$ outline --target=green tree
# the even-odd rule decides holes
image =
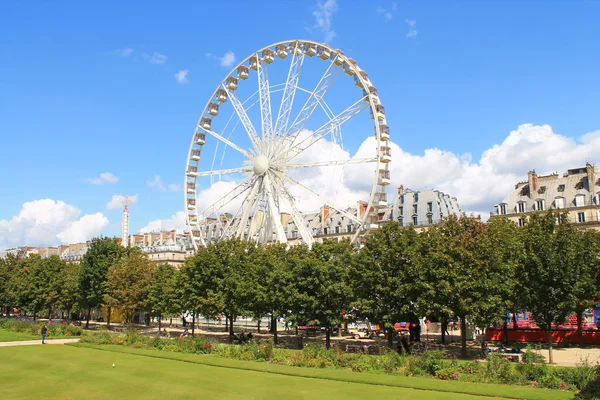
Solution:
[[[593,230],[589,230],[585,232],[578,231],[574,234],[578,237],[576,241],[579,246],[579,250],[574,253],[575,259],[573,261],[579,268],[579,279],[575,282],[574,290],[577,301],[575,311],[577,318],[578,342],[580,347],[583,347],[583,338],[582,331],[583,313],[585,310],[596,306],[600,297],[600,257],[600,232]]]
[[[89,246],[87,253],[83,256],[80,287],[82,295],[81,297],[82,307],[87,309],[87,314],[86,329],[88,328],[91,315],[92,308],[98,307],[103,304],[108,269],[119,261],[127,251],[121,244],[119,239],[100,237],[92,240]],[[110,318],[107,322],[110,323]]]
[[[61,284],[57,300],[57,308],[66,311],[67,316],[70,320],[74,306],[75,308],[81,300],[82,293],[80,288],[81,278],[81,272],[82,268],[80,264],[72,263],[64,263],[62,269],[60,282]]]
[[[552,346],[552,323],[563,323],[568,315],[576,309],[577,304],[578,284],[581,269],[579,253],[581,249],[580,236],[576,230],[568,221],[567,214],[550,210],[546,214],[535,213],[529,216],[525,225],[522,229],[522,238],[525,249],[525,258],[518,273],[519,279],[519,289],[522,294],[524,305],[541,328],[546,330],[549,349],[549,362],[553,363]]]
[[[168,264],[160,264],[155,269],[153,274],[152,274],[148,290],[148,306],[152,311],[152,313],[158,317],[159,321],[158,328],[160,332],[163,317],[167,315],[176,313],[178,312],[176,295],[177,273],[174,267]]]
[[[487,300],[488,294],[482,289],[488,285],[480,285],[486,281],[479,278],[485,273],[484,264],[481,256],[484,250],[480,238],[483,234],[486,226],[477,218],[464,216],[460,219],[455,216],[450,216],[437,225],[430,228],[428,232],[423,234],[425,256],[422,271],[422,279],[424,291],[419,299],[422,307],[429,309],[427,314],[433,314],[442,315],[446,309],[450,310],[460,319],[461,329],[462,355],[466,357],[466,324],[467,316],[473,317],[477,313],[478,309]]]
[[[0,257],[0,306],[3,307],[7,317],[9,317],[11,312],[12,306],[16,304],[16,301],[13,294],[10,289],[10,282],[15,276],[20,256],[13,254],[8,254],[4,257]]]
[[[149,305],[149,294],[152,281],[152,277],[155,272],[156,266],[152,264],[146,255],[139,252],[132,252],[122,258],[109,268],[105,288],[104,303],[113,307],[118,307],[123,313],[126,323],[131,323],[136,312],[139,311],[148,311]]]
[[[340,242],[332,240],[324,240],[323,243],[315,243],[310,251],[306,251],[305,257],[294,257],[293,273],[296,280],[296,289],[295,308],[296,314],[308,322],[314,322],[326,328],[326,347],[329,348],[332,327],[339,325],[343,322],[342,311],[347,310],[352,300],[353,293],[350,281],[350,267],[353,261],[354,248],[348,240]]]
[[[406,319],[408,315],[417,313],[416,307],[419,290],[419,234],[411,227],[401,227],[399,223],[391,221],[385,224],[370,237],[356,258],[352,270],[352,280],[356,296],[356,300],[352,303],[353,313],[358,317],[366,318],[375,323],[382,323],[383,327],[387,332],[388,346],[393,348],[394,328],[394,323]]]

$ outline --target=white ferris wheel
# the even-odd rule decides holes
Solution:
[[[387,204],[385,188],[390,182],[388,165],[390,161],[389,132],[383,107],[376,88],[354,60],[326,44],[305,40],[293,40],[275,43],[253,53],[236,66],[217,87],[205,106],[194,132],[187,156],[184,189],[186,218],[194,248],[206,246],[209,242],[237,237],[262,243],[295,241],[311,246],[321,230],[309,219],[311,207],[325,206],[343,220],[353,241],[369,230],[377,228],[382,210]],[[344,175],[350,173],[361,174],[363,207],[353,208],[347,202],[349,195],[340,183]],[[344,148],[344,143],[370,144],[365,157],[353,156]]]

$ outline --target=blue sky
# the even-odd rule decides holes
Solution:
[[[477,196],[477,186],[465,190],[465,181],[476,182],[486,177],[469,178],[475,167],[496,174],[509,188],[531,168],[551,171],[595,161],[596,140],[580,140],[584,134],[600,131],[600,53],[598,45],[600,38],[600,1],[326,1],[224,1],[218,2],[164,1],[61,1],[53,2],[27,2],[7,1],[0,3],[0,37],[4,38],[0,61],[0,133],[2,150],[0,160],[4,189],[0,198],[0,248],[27,242],[58,243],[57,232],[80,229],[69,225],[85,215],[101,213],[109,222],[100,229],[105,234],[119,234],[120,210],[106,208],[113,195],[139,195],[132,209],[132,231],[139,230],[153,220],[168,219],[183,207],[183,192],[169,190],[169,185],[181,185],[189,142],[197,120],[214,88],[230,72],[224,55],[230,51],[238,61],[262,47],[280,40],[300,38],[325,41],[356,59],[377,87],[386,110],[393,140],[402,150],[404,170],[429,171],[434,165],[459,165],[454,175],[426,182],[398,173],[398,181],[416,188],[434,186],[452,192],[467,211],[489,211],[502,195]],[[67,222],[54,230],[36,214],[23,214],[23,204],[47,198],[75,207]],[[553,155],[537,150],[546,146],[534,137],[568,146],[570,157],[556,162]],[[499,159],[509,151],[519,152],[516,167]],[[92,184],[104,172],[119,178],[116,183]],[[179,82],[174,74],[187,70],[185,81]],[[347,144],[355,152],[363,139]],[[148,185],[158,175],[162,185]],[[26,233],[43,225],[37,236]]]

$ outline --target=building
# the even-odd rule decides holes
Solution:
[[[405,226],[413,225],[419,230],[440,222],[445,217],[451,215],[463,215],[455,198],[436,190],[412,191],[401,186],[398,190],[393,204],[387,204],[384,197],[376,197],[374,206],[370,213],[366,232],[370,232],[389,220],[394,220]],[[194,252],[189,232],[179,233],[175,230],[168,231],[141,233],[130,235],[127,241],[119,240],[130,247],[136,247],[146,254],[152,262],[169,264],[179,268]],[[317,211],[304,214],[308,225],[307,229],[311,232],[316,242],[321,242],[325,239],[335,239],[340,240],[353,237],[359,226],[355,220],[362,219],[367,211],[367,201],[358,201],[355,207],[349,207],[342,212],[325,205]],[[68,262],[79,263],[88,250],[90,242],[43,248],[21,247],[0,252],[0,257],[9,253],[28,255],[37,254],[44,258],[55,255]],[[214,243],[231,227],[232,215],[223,213],[219,218],[208,218],[199,226],[207,244]],[[283,212],[281,218],[288,241],[291,245],[301,244],[301,235],[291,215]],[[250,219],[248,231],[252,232],[264,222],[264,214],[259,210]],[[271,240],[275,241],[275,232]]]
[[[392,208],[390,212],[389,219],[398,221],[403,226],[413,225],[418,229],[422,229],[442,221],[442,219],[450,215],[461,216],[463,213],[459,206],[457,199],[437,190],[432,189],[419,191],[406,190],[401,186],[397,189],[397,193]]]
[[[548,175],[537,175],[535,171],[529,171],[527,181],[517,183],[514,190],[500,203],[495,206],[495,211],[492,216],[500,215],[505,216],[519,225],[524,225],[526,215],[537,211],[542,212],[551,209],[565,209],[568,213],[569,221],[581,229],[600,229],[600,180],[597,176],[597,172],[594,166],[588,163],[584,167],[572,169],[561,175],[555,173]]]

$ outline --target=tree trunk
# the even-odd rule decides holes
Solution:
[[[331,332],[331,328],[327,327],[329,328],[326,328],[326,349],[330,349],[330,344],[331,346],[330,340]]]
[[[342,336],[342,325],[341,323],[338,327],[338,338],[341,338]]]
[[[553,360],[552,343],[552,327],[550,322],[548,325],[548,337],[549,355],[549,364],[553,364]]]
[[[444,344],[445,344],[445,340],[447,325],[448,327],[447,323],[442,321],[441,324],[441,343]]]
[[[232,343],[233,341],[233,334],[234,336],[233,327],[233,315],[229,315],[229,343]]]
[[[461,316],[460,318],[461,324],[461,356],[464,358],[468,357],[467,356],[467,331],[466,320],[465,316]]]
[[[87,318],[86,322],[85,329],[88,329],[89,327],[89,323],[91,316],[91,307],[88,307]]]
[[[192,323],[192,336],[196,335],[195,334],[195,321],[196,313],[194,310],[193,314]]]
[[[107,329],[110,329],[111,317],[112,309],[111,307],[107,307]]]
[[[276,318],[274,314],[271,314],[270,331],[270,333],[274,333],[275,329],[276,331],[277,323]]]
[[[161,328],[162,320],[162,316],[159,312],[158,317],[158,328],[159,334],[160,336]]]
[[[393,350],[394,329],[393,328],[388,328],[387,331],[388,331],[387,334],[388,347]]]
[[[580,348],[583,348],[583,342],[582,327],[583,311],[581,308],[577,308],[576,312],[577,318],[577,325],[578,343]]]
[[[228,316],[226,314],[225,316],[225,332],[229,332],[229,323],[232,321],[230,321]]]
[[[257,322],[257,331],[259,335],[261,333],[260,329],[261,325],[261,318],[259,318]]]
[[[273,336],[274,344],[277,345],[278,343],[278,335],[277,322],[275,325],[275,328],[273,332]]]

